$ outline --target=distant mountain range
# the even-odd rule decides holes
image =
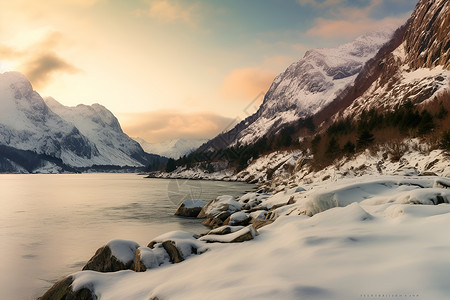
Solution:
[[[177,159],[185,155],[190,153],[201,146],[203,144],[209,140],[205,139],[175,139],[159,143],[150,143],[143,139],[138,137],[132,139],[138,142],[147,153],[151,153],[160,155],[165,157]]]
[[[31,83],[22,74],[15,72],[0,73],[0,172],[55,172],[85,170],[98,166],[102,169],[130,167],[134,168],[145,167],[151,164],[158,164],[159,156],[145,153],[139,144],[130,138],[123,132],[117,119],[109,110],[97,103],[91,106],[81,105],[74,107],[65,107],[52,98],[43,99],[32,87]]]

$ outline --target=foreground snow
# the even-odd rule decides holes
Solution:
[[[208,251],[200,255],[191,256],[179,264],[169,264],[141,273],[130,271],[107,273],[85,271],[74,274],[74,290],[89,286],[100,299],[184,299],[342,299],[387,298],[446,299],[450,292],[448,281],[450,274],[450,242],[444,230],[450,226],[450,179],[436,177],[388,176],[376,175],[341,181],[307,185],[302,188],[295,188],[262,198],[261,207],[272,207],[277,203],[287,203],[292,196],[296,202],[276,209],[279,216],[274,223],[262,228],[254,239],[240,244],[208,244]],[[317,207],[331,199],[334,205],[322,206],[309,217],[300,210],[305,207]],[[258,196],[254,193],[243,198],[247,201]],[[438,196],[443,204],[432,205]]]

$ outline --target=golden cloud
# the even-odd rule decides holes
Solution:
[[[307,35],[330,39],[331,38],[339,39],[344,38],[350,39],[367,32],[383,28],[390,28],[394,30],[404,24],[408,18],[409,14],[396,17],[388,17],[381,19],[373,19],[371,16],[372,12],[382,3],[382,0],[372,0],[368,6],[362,8],[350,7],[340,7],[330,12],[332,18],[316,18],[314,27],[313,27],[307,31]]]
[[[221,87],[221,91],[224,96],[229,99],[247,100],[248,101],[252,100],[262,93],[266,93],[276,75],[274,72],[265,70],[260,68],[239,68],[231,71],[225,78]]]
[[[18,67],[17,71],[21,72],[30,80],[34,87],[40,88],[48,84],[52,77],[56,73],[68,73],[72,74],[80,71],[78,68],[71,64],[61,57],[55,52],[64,42],[64,38],[60,32],[50,32],[37,42],[23,49],[18,49],[5,45],[0,45],[0,59],[5,59],[15,61],[17,62]]]
[[[199,4],[183,5],[177,2],[162,0],[157,1],[147,1],[149,6],[148,9],[142,10],[144,9],[137,10],[136,13],[139,16],[145,15],[164,23],[168,23],[181,22],[193,25],[195,24],[199,17]]]
[[[228,130],[236,124],[235,120],[212,113],[184,113],[180,111],[174,111],[162,110],[148,112],[119,114],[119,118],[124,131],[130,136],[136,137],[140,137],[150,142],[159,142],[179,138],[197,139],[204,138],[212,138],[223,131]]]

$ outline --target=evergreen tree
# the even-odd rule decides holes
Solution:
[[[450,153],[450,131],[447,131],[443,133],[440,143],[439,147],[448,153]]]
[[[372,133],[371,134],[368,130],[364,130],[359,137],[357,142],[358,146],[358,148],[363,148],[367,146],[373,142],[374,141],[374,137]]]
[[[350,141],[349,141],[344,145],[343,150],[345,153],[349,153],[350,154],[355,152],[355,145]]]
[[[173,158],[169,158],[166,165],[166,172],[170,173],[171,172],[175,170],[177,166],[176,167],[176,163],[174,159]]]

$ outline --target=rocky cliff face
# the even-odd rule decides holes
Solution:
[[[343,91],[339,96],[319,113],[315,117],[317,124],[325,122],[333,117],[335,119],[341,116],[349,116],[356,119],[362,111],[371,109],[382,110],[391,109],[408,101],[416,105],[427,105],[435,101],[449,100],[447,95],[450,88],[450,32],[449,28],[450,12],[450,1],[441,0],[433,1],[429,0],[420,0],[411,17],[405,26],[398,30],[391,41],[386,44],[375,57],[366,64],[352,86]]]
[[[424,68],[431,68],[442,65],[445,69],[450,70],[450,1],[446,0],[421,0],[417,5],[411,17],[410,22],[405,37],[405,49],[407,54],[406,61],[412,69]]]

